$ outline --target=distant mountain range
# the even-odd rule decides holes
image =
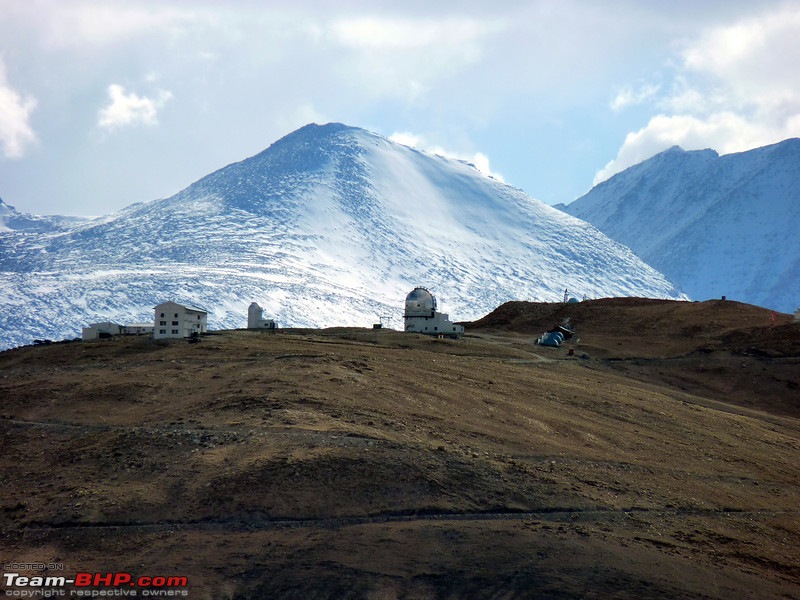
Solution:
[[[682,298],[678,288],[622,245],[609,239],[593,226],[542,203],[519,190],[480,174],[471,164],[420,152],[358,128],[332,124],[308,125],[279,140],[262,153],[212,173],[170,198],[137,204],[103,218],[76,223],[60,217],[25,217],[4,204],[0,216],[0,348],[29,343],[35,338],[59,339],[78,335],[83,324],[106,320],[125,322],[152,320],[152,306],[168,299],[206,307],[211,328],[245,327],[248,304],[256,300],[282,326],[370,325],[381,316],[391,316],[390,326],[400,327],[404,297],[416,284],[430,288],[453,320],[475,320],[508,300],[560,301],[566,288],[576,297],[631,296]]]
[[[786,312],[793,312],[800,303],[800,139],[790,139],[780,143],[740,153],[720,156],[712,150],[687,151],[674,147],[628,169],[593,188],[588,194],[561,208],[568,213],[591,223],[610,237],[632,249],[639,257],[674,281],[694,299],[702,300],[721,296]]]

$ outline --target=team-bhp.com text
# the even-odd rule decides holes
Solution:
[[[24,598],[73,596],[86,597],[147,597],[188,597],[188,579],[184,576],[144,576],[136,577],[126,572],[98,573],[79,572],[72,578],[61,576],[27,576],[16,573],[4,573],[5,595]],[[75,589],[64,589],[67,585],[74,586]],[[8,589],[12,586],[19,589]]]

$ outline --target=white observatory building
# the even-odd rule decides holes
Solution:
[[[257,302],[252,302],[248,309],[248,322],[247,329],[276,329],[276,322],[272,319],[265,319],[263,316],[263,309]]]
[[[157,305],[154,309],[154,326],[153,335],[154,339],[173,338],[188,338],[207,332],[207,312],[200,308],[168,301]]]
[[[464,332],[464,327],[453,323],[449,319],[449,315],[438,312],[436,298],[430,291],[422,287],[416,287],[407,296],[405,302],[404,324],[406,332],[420,333],[432,335],[451,337],[460,337]]]

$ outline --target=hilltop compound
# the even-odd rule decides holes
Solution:
[[[404,318],[405,332],[410,332],[451,337],[460,337],[464,332],[464,327],[453,323],[449,319],[449,315],[437,311],[437,304],[435,296],[428,290],[422,287],[416,287],[406,296]]]

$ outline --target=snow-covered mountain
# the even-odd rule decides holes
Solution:
[[[14,207],[7,204],[0,198],[0,232],[17,231],[29,233],[33,233],[53,231],[68,228],[91,220],[87,218],[55,215],[49,216],[32,215],[18,212]]]
[[[519,190],[482,175],[469,164],[416,151],[366,131],[338,124],[308,125],[278,141],[262,153],[208,175],[171,198],[133,205],[118,213],[67,229],[33,235],[10,231],[0,233],[0,346],[7,347],[40,338],[74,337],[86,323],[104,320],[123,322],[152,320],[152,306],[168,299],[206,307],[211,328],[245,327],[248,304],[256,300],[282,326],[370,325],[383,315],[392,316],[391,326],[400,327],[405,295],[416,285],[426,285],[438,296],[441,308],[457,320],[475,319],[509,299],[561,300],[564,289],[591,297],[622,295],[675,298],[681,294],[668,280],[590,225],[535,200]]]
[[[674,147],[607,180],[562,209],[591,223],[612,238],[629,247],[642,259],[674,281],[694,299],[700,300],[722,296],[787,312],[793,312],[800,302],[800,145],[800,139],[790,139],[780,143],[740,153],[720,156],[712,150],[687,151]]]

